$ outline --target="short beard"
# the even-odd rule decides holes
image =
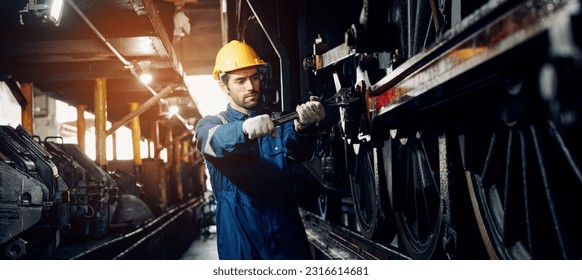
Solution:
[[[235,103],[240,107],[250,111],[254,111],[259,109],[260,107],[261,109],[262,101],[262,96],[259,96],[256,103],[254,105],[250,106],[246,105],[247,104],[237,102],[237,100],[233,99],[231,100]]]

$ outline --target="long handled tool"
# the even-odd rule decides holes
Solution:
[[[342,88],[329,98],[321,102],[325,106],[347,106],[359,98],[354,96],[351,97],[349,96],[350,88]],[[273,123],[277,126],[279,125],[298,118],[299,116],[297,112],[293,112],[281,116],[275,119],[273,119]]]

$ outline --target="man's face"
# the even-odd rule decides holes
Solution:
[[[220,83],[221,89],[230,96],[230,103],[233,108],[243,113],[247,114],[258,106],[260,99],[260,76],[256,67],[246,68],[233,71],[228,73],[229,77],[228,84]]]

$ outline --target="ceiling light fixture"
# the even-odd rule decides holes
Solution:
[[[178,38],[183,37],[190,34],[191,27],[189,18],[186,15],[183,11],[178,11],[174,16],[174,29],[173,34],[175,38]]]
[[[20,22],[23,26],[25,22],[24,18],[29,15],[33,15],[37,18],[41,18],[42,22],[52,22],[57,27],[60,23],[64,4],[64,0],[29,0],[24,9],[20,11]]]
[[[168,108],[168,111],[170,115],[170,117],[173,115],[175,115],[179,113],[180,109],[177,105],[173,105]]]
[[[142,73],[140,76],[140,81],[145,84],[150,84],[153,79],[152,75],[149,73]]]
[[[139,78],[142,83],[147,85],[148,84],[152,82],[153,78],[152,74],[150,72],[150,66],[152,62],[148,60],[143,60],[136,63],[139,65],[141,72]]]

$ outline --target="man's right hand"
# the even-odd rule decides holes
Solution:
[[[272,135],[274,138],[277,134],[277,130],[269,115],[265,114],[254,117],[250,118],[244,121],[242,127],[244,133],[247,134],[249,139],[255,139],[267,135]]]

